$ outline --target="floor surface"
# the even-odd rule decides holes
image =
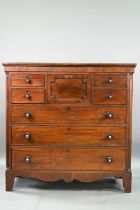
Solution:
[[[5,165],[0,163],[0,210],[64,210],[99,210],[103,209],[108,210],[140,210],[140,174],[138,169],[133,169],[133,182],[132,193],[124,193],[121,179],[114,180],[116,179],[111,178],[90,183],[82,183],[75,181],[69,184],[65,183],[62,181],[51,183],[41,181],[33,179],[25,178],[17,178],[15,183],[13,192],[5,192],[5,175],[4,177],[5,170]]]

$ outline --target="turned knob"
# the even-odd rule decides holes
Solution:
[[[108,134],[107,136],[107,140],[111,141],[113,138],[112,134]]]
[[[24,134],[24,138],[27,140],[29,140],[31,138],[31,134],[27,132]]]
[[[26,163],[30,163],[31,161],[31,157],[28,155],[26,155],[24,159]]]
[[[112,157],[108,156],[110,157],[106,157],[106,162],[108,163],[112,163],[113,160]]]
[[[109,78],[108,80],[108,84],[112,84],[113,81],[112,78]]]
[[[107,113],[106,116],[108,119],[112,119],[113,118],[113,114],[111,113]]]
[[[31,118],[31,113],[27,112],[25,112],[24,115],[24,117],[29,118]]]
[[[110,100],[113,98],[112,94],[110,94],[106,97]]]
[[[27,76],[25,79],[25,81],[26,83],[30,83],[31,81],[29,77]]]
[[[32,96],[28,93],[27,92],[24,96],[26,99],[30,99],[31,97]]]

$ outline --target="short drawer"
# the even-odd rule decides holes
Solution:
[[[11,77],[11,85],[15,87],[29,87],[33,86],[42,87],[45,85],[45,79],[44,75],[40,74],[30,74],[26,73],[28,74],[24,73],[26,74],[13,74]]]
[[[125,168],[125,150],[120,148],[112,149],[113,148],[108,149],[108,148],[101,149],[95,148],[97,149],[89,148],[58,148],[50,147],[52,148],[45,147],[41,148],[41,147],[32,148],[26,147],[14,147],[12,150],[12,168],[18,170],[44,170],[42,169],[49,170],[115,170],[113,171],[120,170],[124,170]]]
[[[127,77],[126,75],[116,74],[101,74],[99,75],[95,75],[94,79],[94,83],[95,87],[104,87],[111,88],[111,87],[115,88],[122,87],[126,87],[127,85]]]
[[[126,108],[124,107],[85,107],[87,106],[81,107],[76,106],[66,107],[60,106],[56,107],[56,106],[38,105],[36,104],[35,106],[29,105],[13,105],[12,108],[12,122],[21,123],[53,123],[57,124],[64,123],[69,123],[74,124],[72,123],[87,124],[117,124],[126,124]]]
[[[13,103],[44,103],[45,101],[45,90],[40,88],[29,89],[25,88],[27,89],[23,88],[12,88],[11,95],[12,104]]]
[[[31,126],[23,125],[13,125],[12,128],[12,144],[15,145],[58,145],[85,146],[89,145],[89,146],[93,145],[94,146],[124,146],[126,142],[126,128],[122,127],[91,127],[87,126],[83,127],[79,126],[43,126],[29,125]]]
[[[119,89],[121,90],[107,89],[95,89],[94,92],[94,96],[92,96],[93,98],[93,103],[98,104],[109,104],[107,105],[111,104],[109,105],[114,104],[119,104],[117,105],[121,104],[119,105],[126,104],[127,102],[127,92],[128,91],[124,90]]]

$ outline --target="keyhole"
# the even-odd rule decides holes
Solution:
[[[70,111],[72,109],[69,107],[67,107],[67,110]]]

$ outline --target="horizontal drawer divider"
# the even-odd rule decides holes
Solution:
[[[36,125],[49,126],[54,126],[52,125],[57,126],[64,126],[62,125],[68,126],[66,125],[76,127],[81,126],[86,127],[84,126],[99,127],[127,127],[127,124],[119,124],[113,125],[115,124],[108,124],[110,125],[106,124],[86,124],[86,125],[83,123],[79,124],[78,122],[76,125],[73,125],[73,123],[65,124],[67,123],[62,123],[56,124],[52,123],[46,124],[48,123],[44,123],[38,122],[40,123],[36,122],[30,123],[14,122],[11,121],[11,125],[28,125],[28,126],[32,125]]]
[[[122,104],[124,105],[120,104],[113,104],[107,105],[101,104],[96,104],[92,103],[94,104],[90,106],[90,104],[84,107],[107,107],[108,106],[108,108],[115,107],[117,106],[118,108],[118,106],[121,107],[127,108],[128,107],[126,103],[126,105]],[[12,103],[11,101],[11,105],[17,105],[15,106],[19,105],[23,106],[24,105],[33,105],[31,104],[38,105],[42,105],[42,104],[46,105],[46,109],[48,105],[49,108],[49,106],[53,107],[51,105],[53,104],[49,104],[46,100],[46,102],[34,103],[29,102],[31,103],[19,103],[21,102],[17,103]],[[79,107],[83,107],[83,105],[76,105]],[[65,107],[70,106],[72,107],[71,103],[70,105],[66,105]],[[62,106],[59,105],[61,108],[63,105]],[[56,107],[58,107],[57,105]]]
[[[16,103],[12,102],[11,104],[16,105],[35,105],[35,107],[38,103],[38,105],[47,104],[47,102],[32,102],[26,103],[22,102]]]
[[[84,170],[77,170],[71,169],[69,170],[65,169],[67,170],[62,169],[64,170],[58,169],[60,170],[56,169],[50,169],[52,170],[48,169],[41,169],[41,167],[38,171],[38,169],[32,169],[32,172],[33,172],[34,171],[35,173],[39,172],[43,173],[42,172],[46,173],[51,172],[60,173],[58,172],[68,173],[66,172],[72,173],[70,172],[74,173],[72,172],[76,173],[80,172],[81,173],[91,173],[89,172],[94,173],[105,173],[109,174],[110,172],[112,178],[112,173],[114,173],[114,178],[116,173],[116,177],[118,177],[118,173],[124,173],[125,171],[126,170],[119,171],[121,170],[110,170],[108,169],[104,170],[106,169],[100,170],[95,170],[97,169],[93,170],[94,169],[90,170],[85,169],[87,170],[83,169]],[[24,169],[18,169],[20,170],[16,169],[17,170],[12,169],[13,172],[18,172],[18,170],[21,174],[22,172],[22,177],[24,172],[26,173],[27,172],[31,172],[31,171],[30,171],[26,169],[22,170]],[[109,175],[108,175],[109,177],[111,176]]]
[[[85,105],[81,104],[77,105],[79,104],[55,104],[47,103],[49,104],[45,104],[43,108],[46,107],[46,108],[48,107],[52,107],[56,108],[55,107],[57,108],[62,107],[60,108],[64,107],[63,108],[68,107],[75,108],[73,107],[88,108],[86,107],[91,108],[98,108],[98,107],[102,108],[102,105],[98,104],[100,105],[92,104],[83,104]],[[106,105],[105,103],[104,108],[109,108],[113,107],[120,108],[127,108],[128,106],[127,104],[117,105],[119,104],[111,105],[113,104],[109,105]],[[13,104],[15,105],[11,104],[11,107],[16,105],[17,106],[23,106],[23,104],[17,104],[19,103],[15,104],[17,103]],[[31,105],[27,103],[28,104],[24,104],[24,106],[26,105],[30,107]],[[36,104],[37,107],[40,106],[42,105]]]
[[[37,87],[39,86],[25,86],[27,87],[23,86],[13,86],[15,87],[11,86],[11,90],[14,89],[26,89],[24,90],[29,89],[42,89],[46,90],[45,86]],[[119,88],[118,87],[118,89],[119,89]]]
[[[50,124],[44,123],[18,123],[14,122],[10,124],[12,125],[10,126],[15,125],[20,125],[25,126],[23,125],[34,126],[40,126],[38,125],[43,126],[48,126],[52,127],[53,126],[57,127],[61,126],[59,127],[63,126],[68,127],[66,126],[77,127],[127,127],[127,124],[119,125],[121,124],[116,125],[118,124],[114,125],[110,125],[102,124],[103,125],[99,124],[80,124],[78,123],[74,125],[75,124],[67,123],[61,123],[57,124],[49,123]]]
[[[63,170],[59,169],[59,170],[54,169],[48,170],[50,169],[44,169],[46,170],[42,169],[37,170],[39,169],[29,170],[24,170],[18,169],[20,170],[16,169],[17,170],[13,169],[11,170],[15,173],[17,172],[18,174],[18,172],[22,173],[26,172],[24,173],[28,172],[31,173],[29,172],[33,173],[31,172],[36,171],[39,173],[39,172],[50,173],[54,172],[54,171],[58,173],[69,173],[73,172],[76,173],[80,172],[81,173],[86,173],[84,174],[89,173],[95,173],[93,174],[99,173],[102,171],[100,170],[85,170],[87,171],[83,170]],[[115,177],[115,173],[118,177],[118,173],[124,173],[125,171],[125,170],[116,170],[118,171],[110,170],[103,170],[102,174],[103,173],[106,174],[107,172],[107,174],[111,173],[111,174],[113,173]],[[127,172],[127,169],[126,171]]]
[[[128,88],[126,87],[115,87],[101,86],[99,87],[93,86],[94,89],[101,89],[105,90],[103,89],[111,90],[109,89],[118,90],[116,89],[121,90],[126,90],[127,92]]]
[[[109,149],[116,148],[120,148],[122,150],[127,150],[127,146],[98,146],[94,145],[96,146],[85,145],[87,146],[83,145],[85,146],[77,145],[79,146],[65,145],[59,145],[61,146],[57,145],[40,145],[42,144],[38,145],[27,145],[29,146],[25,145],[17,145],[17,144],[15,145],[11,144],[11,148],[17,148],[15,149],[21,148],[25,148],[23,147],[28,148],[68,148],[81,149],[79,148],[84,149],[89,149],[93,148],[100,149],[107,149],[105,148]]]

